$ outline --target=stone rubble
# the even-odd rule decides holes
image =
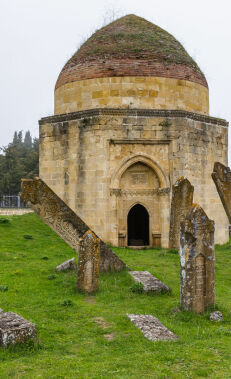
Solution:
[[[0,312],[0,346],[5,348],[9,345],[14,345],[18,343],[24,343],[30,339],[36,340],[37,334],[36,328],[34,324],[26,320],[22,317],[12,312]]]
[[[135,282],[139,282],[143,284],[143,289],[145,293],[154,292],[160,292],[162,293],[167,292],[171,292],[171,288],[166,285],[151,274],[150,272],[146,271],[129,271],[129,274],[134,278]]]
[[[223,316],[221,312],[219,311],[215,311],[211,313],[210,314],[210,321],[217,321],[219,322],[223,320]]]
[[[70,259],[57,266],[56,269],[57,272],[72,270],[76,270],[77,268],[77,266],[75,262],[75,258],[74,257]]]
[[[127,314],[127,316],[130,320],[133,323],[141,330],[143,334],[148,340],[153,341],[158,341],[162,340],[164,341],[171,340],[175,341],[179,338],[167,328],[155,317],[151,315],[128,314]]]

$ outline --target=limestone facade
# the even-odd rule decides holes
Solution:
[[[125,76],[123,77],[107,77],[73,81],[62,85],[55,90],[55,114],[60,114],[73,112],[83,110],[106,107],[111,108],[128,108],[155,109],[177,109],[200,113],[209,115],[209,95],[208,88],[204,85],[190,81],[172,78],[146,76]]]
[[[91,229],[105,241],[114,245],[128,246],[128,213],[137,203],[145,208],[148,214],[148,245],[155,246],[169,247],[170,208],[172,185],[182,176],[188,179],[194,187],[194,202],[201,205],[210,219],[215,220],[216,230],[215,239],[216,243],[223,243],[228,241],[228,220],[211,177],[214,162],[218,161],[227,166],[228,125],[226,121],[195,113],[177,110],[124,109],[106,108],[81,111],[40,119],[40,176],[51,189],[78,214]]]

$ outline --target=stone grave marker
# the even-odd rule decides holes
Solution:
[[[151,315],[129,314],[127,314],[127,316],[130,320],[133,323],[141,330],[143,334],[148,340],[153,341],[158,341],[162,340],[163,341],[172,340],[174,341],[178,339],[178,337],[162,324],[159,319]]]
[[[79,252],[80,240],[84,234],[90,229],[78,215],[48,187],[44,181],[39,178],[32,179],[22,179],[21,190],[21,197],[24,201],[29,203],[31,207],[40,217],[44,222],[48,225],[71,247],[77,252]],[[100,239],[100,272],[113,271],[120,271],[126,268],[126,266],[122,260],[118,258],[114,252]]]
[[[170,219],[170,225],[169,244],[169,248],[179,249],[180,243],[180,223],[184,218],[192,205],[193,201],[193,196],[194,188],[191,184],[188,179],[183,177],[176,181],[177,182],[173,185],[172,192],[171,210]]]
[[[77,273],[78,277],[77,282],[77,288],[82,291],[88,293],[95,292],[98,288],[99,264],[100,245],[100,241],[93,232],[89,229],[83,236],[80,244]]]
[[[213,179],[217,189],[219,195],[230,223],[231,225],[231,172],[230,168],[225,166],[219,162],[215,162],[213,171],[212,176]]]
[[[150,272],[146,271],[129,271],[129,273],[138,284],[139,282],[143,284],[143,291],[146,293],[158,293],[171,292],[171,289],[166,285],[151,274]]]
[[[180,249],[181,281],[181,304],[182,308],[189,311],[193,311],[197,313],[203,313],[209,306],[213,306],[215,300],[214,277],[215,265],[214,242],[214,221],[210,220],[202,208],[198,205],[193,205],[183,222],[181,222]]]

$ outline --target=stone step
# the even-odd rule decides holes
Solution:
[[[151,292],[160,292],[162,293],[167,292],[171,292],[171,288],[166,285],[151,274],[150,272],[146,271],[129,271],[129,274],[134,278],[135,282],[139,282],[143,284],[143,288],[144,292],[148,293]]]

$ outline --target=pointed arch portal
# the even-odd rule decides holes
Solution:
[[[145,246],[149,245],[149,215],[145,207],[140,204],[135,204],[130,210],[127,217],[128,242],[128,246]]]

